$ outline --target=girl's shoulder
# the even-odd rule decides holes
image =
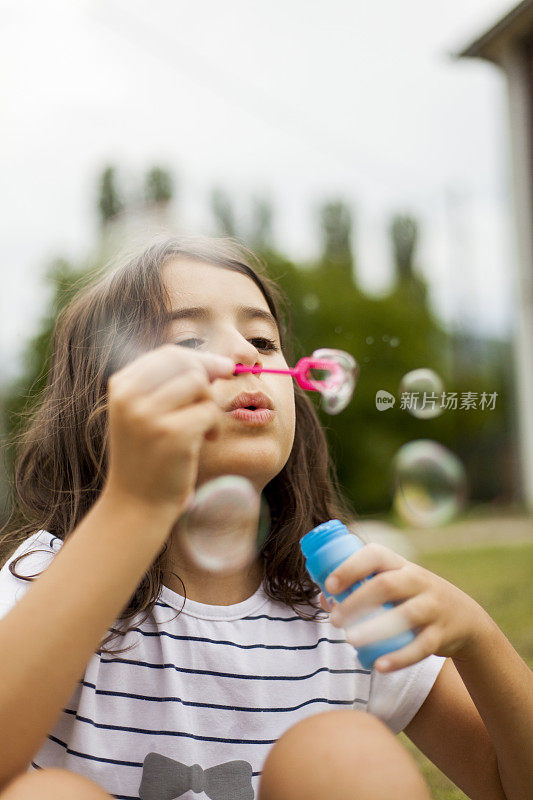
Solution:
[[[5,560],[0,570],[0,617],[4,616],[21,598],[31,585],[32,581],[17,577],[17,575],[37,578],[42,571],[48,567],[52,559],[64,542],[43,528],[24,539]],[[22,557],[13,567],[14,574],[10,571],[10,566],[18,557]]]
[[[63,543],[63,541],[44,529],[41,529],[21,540],[9,554],[4,556],[0,564],[2,569],[19,556],[28,553],[32,553],[40,548],[44,548],[45,552],[55,554],[59,549]]]

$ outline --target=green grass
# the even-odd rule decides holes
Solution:
[[[531,609],[533,605],[533,544],[522,544],[513,546],[494,546],[469,550],[456,550],[427,554],[420,559],[421,565],[446,579],[471,596],[490,614],[522,658],[533,670],[533,629],[531,625]],[[398,737],[415,759],[431,790],[435,800],[467,800],[467,796],[454,785],[402,732]]]

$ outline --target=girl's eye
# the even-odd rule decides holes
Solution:
[[[258,344],[254,344],[258,350],[277,351],[279,349],[274,340],[264,337],[255,337],[249,340],[252,342],[260,342],[265,343],[261,346],[256,345]]]
[[[191,338],[184,340],[175,343],[181,346],[190,347],[194,349],[197,349],[201,344],[203,340],[202,340],[198,338]],[[201,343],[198,345],[194,343],[196,343]]]
[[[279,349],[275,341],[266,337],[252,337],[250,340],[258,350],[275,351]],[[204,341],[196,337],[192,337],[175,343],[179,345],[196,349],[201,346]]]
[[[202,344],[203,339],[190,338],[192,339],[184,339],[180,342],[175,342],[183,347],[192,347],[193,350],[197,350]]]

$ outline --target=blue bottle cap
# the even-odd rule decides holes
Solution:
[[[307,557],[314,553],[322,545],[335,534],[346,532],[344,524],[339,519],[333,519],[318,525],[302,537],[300,544],[303,555]]]

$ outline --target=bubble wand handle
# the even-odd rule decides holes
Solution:
[[[235,365],[234,374],[245,373],[249,373],[258,374],[263,372],[270,373],[297,375],[295,369],[267,369],[256,365],[252,366],[246,366],[239,363]]]
[[[268,373],[283,374],[292,375],[303,389],[313,391],[320,391],[331,387],[342,381],[343,375],[342,367],[336,362],[328,359],[317,359],[310,357],[304,357],[299,360],[294,368],[282,369],[270,369],[257,366],[247,366],[240,364],[236,364],[234,374],[246,373],[259,374],[263,372]],[[330,374],[327,379],[323,380],[311,379],[308,374],[311,369],[327,370]]]

